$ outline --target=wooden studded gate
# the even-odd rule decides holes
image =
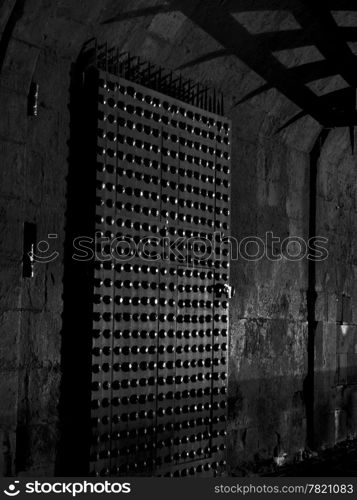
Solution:
[[[230,126],[227,119],[106,71],[92,68],[89,72],[97,101],[96,208],[96,230],[102,237],[94,268],[91,418],[92,432],[90,467],[92,475],[107,476],[157,475],[168,476],[219,475],[225,468],[225,452],[227,380],[228,300],[223,288],[229,278],[229,255],[221,240],[229,231]]]

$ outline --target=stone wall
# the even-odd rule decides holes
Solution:
[[[317,265],[317,329],[315,351],[316,368],[315,409],[316,445],[327,447],[348,438],[355,438],[357,434],[357,416],[356,412],[357,390],[357,365],[356,308],[357,304],[356,273],[356,231],[357,227],[356,208],[356,161],[349,143],[347,130],[330,131],[330,139],[323,148],[318,168],[318,177],[317,232],[329,240],[329,258]]]
[[[284,256],[279,260],[270,260],[266,255],[256,262],[248,262],[243,255],[232,264],[232,281],[236,287],[236,296],[231,305],[229,402],[229,426],[230,434],[229,461],[233,471],[242,466],[250,468],[253,462],[258,463],[286,454],[290,460],[305,446],[306,434],[306,422],[303,386],[307,371],[307,260],[295,262],[287,260]],[[245,237],[258,236],[265,242],[267,232],[271,232],[282,240],[290,236],[308,237],[308,207],[309,155],[271,138],[259,143],[248,143],[235,137],[233,154],[232,207],[232,234],[239,240]],[[274,256],[279,251],[275,243]]]

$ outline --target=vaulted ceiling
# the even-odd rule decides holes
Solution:
[[[244,119],[247,131],[241,129],[240,133],[249,135],[253,120],[264,135],[277,132],[296,123],[316,122],[326,127],[354,126],[357,120],[356,103],[357,4],[350,0],[224,0],[90,0],[73,2],[69,0],[15,0],[1,3],[0,8],[0,26],[1,30],[0,53],[1,85],[6,86],[13,71],[22,72],[28,87],[40,52],[47,49],[53,56],[75,61],[84,43],[93,37],[117,46],[161,65],[181,71],[185,75],[213,86],[227,94],[226,113],[239,113]]]

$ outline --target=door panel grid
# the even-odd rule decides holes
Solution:
[[[92,371],[92,425],[91,470],[94,475],[153,475],[182,476],[220,474],[225,468],[225,451],[228,312],[228,303],[220,287],[229,280],[229,255],[220,249],[220,234],[227,237],[229,229],[230,126],[228,120],[103,71],[97,71],[98,108],[96,230],[103,238],[101,246],[102,257],[95,262],[94,277]],[[122,257],[123,244],[113,244],[114,239],[124,237],[140,247],[128,260]],[[151,252],[150,260],[141,254],[144,239],[150,239],[144,249]],[[169,251],[181,239],[184,252]],[[204,237],[206,245],[201,242],[192,247],[192,240]]]

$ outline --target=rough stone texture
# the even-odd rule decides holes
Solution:
[[[357,395],[357,352],[356,319],[355,312],[357,303],[356,290],[356,194],[356,162],[351,150],[346,129],[331,131],[329,140],[323,148],[318,168],[318,204],[317,208],[318,234],[329,239],[329,258],[319,263],[317,268],[318,312],[317,318],[319,322],[316,336],[315,355],[316,376],[315,399],[315,414],[317,434],[317,446],[328,447],[342,440],[356,437],[357,429],[356,401]],[[327,422],[323,427],[321,421]]]
[[[0,89],[0,151],[2,162],[0,177],[0,288],[1,353],[0,358],[0,474],[53,475],[58,439],[58,407],[60,380],[60,345],[63,267],[61,258],[47,265],[36,264],[34,280],[21,278],[23,222],[37,222],[39,239],[57,232],[56,249],[61,253],[63,246],[66,203],[66,177],[68,173],[69,103],[70,69],[85,42],[95,36],[170,68],[182,67],[183,74],[215,86],[226,94],[226,111],[233,121],[232,182],[232,234],[238,239],[253,235],[264,239],[267,230],[282,238],[290,236],[308,237],[309,152],[320,130],[319,125],[308,116],[277,135],[276,130],[297,112],[297,107],[273,89],[239,106],[233,104],[265,82],[234,56],[222,55],[201,63],[187,66],[193,59],[223,48],[179,12],[151,14],[145,10],[163,2],[103,0],[80,1],[28,0],[12,31],[1,70]],[[303,383],[307,369],[307,262],[270,261],[265,258],[255,263],[239,259],[232,264],[232,282],[238,291],[231,305],[228,458],[230,471],[237,471],[243,466],[286,453],[289,461],[306,445],[305,403],[303,397]],[[330,258],[318,266],[316,362],[317,377],[315,401],[317,424],[323,420],[318,444],[326,447],[357,432],[356,395],[352,385],[357,365],[355,335],[357,296],[355,250],[356,198],[355,159],[350,155],[348,134],[344,130],[334,132],[327,140],[319,167],[318,232],[329,238]],[[287,13],[265,17],[247,13],[241,20],[247,30],[256,33],[290,28],[292,22]],[[279,53],[279,58],[288,66],[319,59],[314,46]],[[27,117],[27,94],[32,79],[40,85],[38,118]],[[4,31],[14,2],[4,2],[0,9],[0,30]],[[318,90],[338,88],[339,81],[330,80]],[[192,8],[205,9],[204,2],[192,1]],[[347,333],[342,334],[340,322],[346,322]]]
[[[249,262],[239,259],[232,264],[232,280],[238,290],[231,306],[229,403],[229,461],[232,472],[238,473],[243,463],[246,469],[253,462],[260,462],[285,453],[291,460],[305,445],[306,426],[303,393],[303,382],[306,375],[307,353],[306,295],[307,279],[307,266],[305,261],[291,262],[284,259],[271,261],[263,257],[259,262]],[[291,236],[307,237],[308,155],[273,139],[266,139],[258,144],[246,144],[236,136],[233,145],[233,158],[237,155],[240,161],[233,163],[232,198],[232,210],[233,216],[232,233],[238,240],[250,235],[257,235],[265,241],[265,233],[271,231],[282,239]]]

